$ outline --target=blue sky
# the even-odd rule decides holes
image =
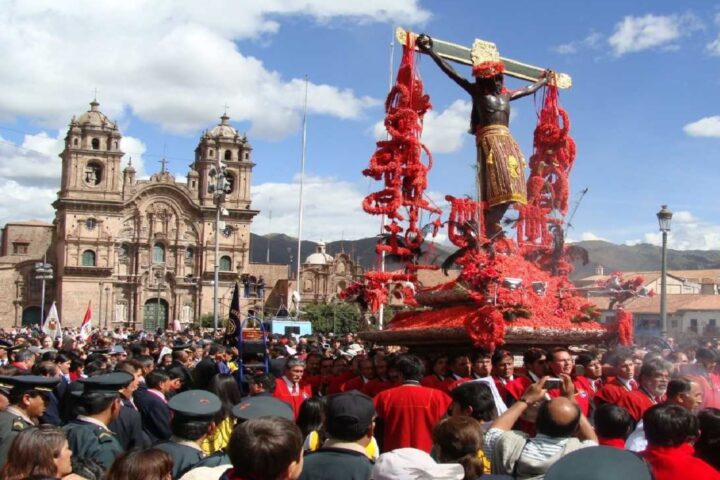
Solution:
[[[655,214],[664,203],[676,212],[671,247],[708,249],[720,247],[720,208],[715,198],[720,137],[720,1],[578,1],[532,2],[329,0],[166,2],[0,1],[0,189],[0,222],[31,218],[49,219],[59,182],[61,141],[70,118],[85,111],[96,87],[102,111],[118,121],[125,139],[122,147],[147,176],[158,170],[164,153],[176,178],[183,180],[201,132],[217,123],[226,103],[234,126],[247,134],[254,149],[253,206],[263,211],[254,224],[255,233],[281,232],[297,235],[296,215],[304,77],[309,76],[309,98],[305,238],[314,240],[364,237],[376,233],[379,222],[360,211],[360,198],[379,187],[359,174],[373,153],[387,87],[393,27],[400,25],[469,46],[475,37],[494,41],[504,56],[571,74],[575,86],[561,94],[561,103],[569,112],[579,153],[571,179],[573,194],[589,187],[568,235],[573,239],[603,238],[617,243],[659,240]],[[424,139],[434,153],[435,165],[429,180],[432,198],[473,192],[474,139],[467,133],[469,99],[426,58],[421,58],[420,69],[435,110],[427,118]],[[537,102],[531,97],[515,102],[511,126],[527,157],[531,154]],[[394,68],[400,63],[401,47],[394,49]]]

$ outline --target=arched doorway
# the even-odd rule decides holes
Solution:
[[[24,309],[22,315],[22,326],[41,325],[41,312],[40,307],[36,306],[31,306]]]
[[[158,328],[167,329],[168,313],[168,304],[164,299],[153,298],[146,301],[144,306],[143,325],[143,329],[146,331],[153,331]]]

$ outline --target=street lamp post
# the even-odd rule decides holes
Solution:
[[[667,205],[662,205],[661,210],[656,214],[659,222],[659,229],[662,234],[662,251],[661,274],[661,303],[660,307],[661,323],[661,336],[663,340],[667,340],[668,335],[667,318],[667,236],[670,229],[673,213],[667,207]]]
[[[42,262],[35,263],[35,279],[41,280],[41,294],[40,317],[40,324],[42,325],[44,321],[45,293],[46,287],[46,280],[53,280],[53,268],[51,264],[47,263],[46,255],[44,255]]]
[[[105,290],[105,322],[105,327],[106,331],[108,327],[108,317],[110,313],[110,292],[111,288],[107,285],[104,290]]]
[[[218,323],[219,282],[219,257],[220,253],[219,240],[221,229],[225,228],[224,223],[221,219],[221,216],[229,214],[223,206],[228,185],[225,175],[225,166],[218,156],[217,168],[215,172],[215,184],[211,188],[216,206],[214,257],[213,307],[213,335],[217,335]]]

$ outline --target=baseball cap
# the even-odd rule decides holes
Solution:
[[[355,390],[349,392],[333,395],[329,397],[326,409],[326,425],[328,433],[331,437],[342,440],[351,441],[357,440],[363,437],[369,429],[376,414],[372,399],[369,397]]]

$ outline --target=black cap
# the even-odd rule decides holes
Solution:
[[[96,347],[98,346],[91,348],[88,353],[95,354],[107,354],[111,352],[111,349],[108,347]]]
[[[220,399],[214,394],[205,390],[188,390],[172,397],[168,403],[168,407],[175,412],[176,415],[189,418],[205,419],[209,419],[214,417],[216,413],[220,411],[221,407]]]
[[[718,357],[718,356],[713,350],[705,348],[701,348],[697,350],[695,355],[696,359],[701,360],[699,359],[706,360],[717,361]]]
[[[0,339],[0,349],[7,350],[11,350],[13,346],[12,343],[2,339]]]
[[[187,343],[177,344],[177,343],[171,347],[173,352],[174,351],[192,351],[193,348],[191,343]]]
[[[637,480],[651,480],[652,476],[648,466],[643,460],[632,452],[608,446],[597,446],[579,449],[562,457],[550,467],[545,476],[545,480],[575,480],[579,478],[586,480],[602,480],[612,478],[621,478]]]
[[[78,380],[83,386],[82,392],[77,392],[81,395],[84,393],[96,393],[119,394],[119,390],[127,386],[135,378],[132,374],[125,372],[115,372],[111,373],[98,375]]]
[[[249,420],[264,417],[275,416],[285,418],[294,422],[294,413],[289,404],[271,396],[263,396],[246,397],[238,404],[233,407],[232,412],[233,416],[241,420]]]
[[[0,384],[7,387],[13,393],[21,393],[32,390],[49,393],[59,383],[60,379],[57,377],[49,377],[33,375],[20,375],[16,376],[4,376],[0,377]]]
[[[369,429],[376,414],[372,399],[368,396],[355,390],[330,396],[328,399],[326,410],[326,423],[328,434],[335,438],[346,440],[355,440],[361,438]]]

